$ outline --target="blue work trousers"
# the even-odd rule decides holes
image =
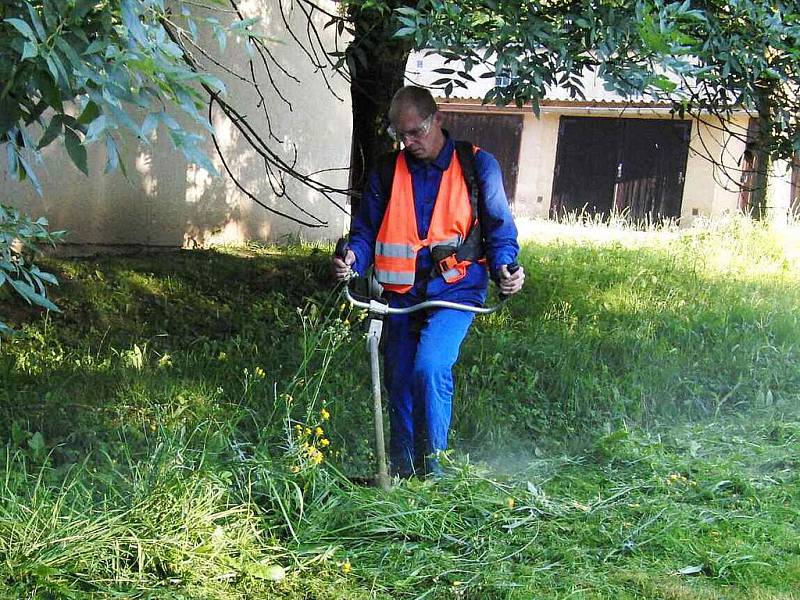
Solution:
[[[387,318],[387,333],[384,368],[389,396],[390,436],[390,456],[394,473],[404,476],[438,471],[438,463],[430,456],[447,448],[454,386],[452,370],[458,357],[460,347],[474,318],[475,314],[454,309],[434,309],[429,311],[406,315],[392,315]]]

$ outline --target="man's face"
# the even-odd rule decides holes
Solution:
[[[443,135],[441,129],[441,117],[437,111],[426,118],[420,117],[416,108],[412,106],[399,109],[392,123],[395,139],[403,142],[405,149],[418,159],[426,161],[432,161],[437,157],[443,145]]]

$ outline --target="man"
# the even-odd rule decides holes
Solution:
[[[477,215],[473,215],[468,188],[454,142],[442,127],[441,117],[431,93],[422,88],[407,86],[395,93],[389,110],[390,133],[404,148],[393,160],[391,183],[378,169],[370,175],[358,214],[354,216],[345,258],[333,257],[333,274],[339,282],[347,279],[351,269],[362,276],[374,262],[376,279],[383,285],[389,305],[402,308],[427,300],[444,300],[477,306],[485,301],[490,271],[505,296],[519,292],[524,282],[523,268],[509,272],[508,266],[516,263],[518,251],[517,232],[507,203],[499,166],[492,154],[471,148],[478,188]],[[388,317],[384,370],[389,397],[390,453],[393,472],[405,478],[413,474],[442,473],[435,454],[446,449],[451,417],[453,389],[452,369],[475,314],[448,308]],[[478,222],[481,227],[472,238],[468,236]],[[478,250],[466,252],[468,242]],[[458,257],[452,252],[463,245]],[[467,253],[469,259],[457,259]]]

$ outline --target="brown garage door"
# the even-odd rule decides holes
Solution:
[[[664,219],[680,217],[691,123],[687,121],[646,119],[628,119],[573,117],[561,117],[551,211],[556,218],[571,212],[582,212],[607,216],[613,211],[627,214],[629,219],[636,222],[657,222]]]
[[[512,114],[483,114],[442,111],[444,126],[455,139],[467,140],[479,146],[494,155],[498,161],[502,170],[504,187],[510,204],[513,204],[516,189],[521,135],[523,124],[523,116]]]

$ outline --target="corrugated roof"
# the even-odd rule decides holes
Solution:
[[[551,105],[555,104],[604,106],[613,105],[635,105],[639,106],[662,105],[663,101],[648,95],[624,96],[605,89],[603,80],[593,71],[585,70],[582,78],[584,98],[571,96],[569,88],[559,87],[548,88],[542,105]],[[411,53],[407,63],[406,74],[407,79],[414,84],[430,88],[437,98],[445,99],[444,91],[431,84],[446,75],[433,71],[438,68],[458,69],[463,67],[454,62],[446,63],[444,58],[439,55],[423,51]],[[449,98],[450,102],[482,100],[495,83],[494,77],[480,78],[473,75],[475,82],[465,82],[466,88],[456,86]]]

